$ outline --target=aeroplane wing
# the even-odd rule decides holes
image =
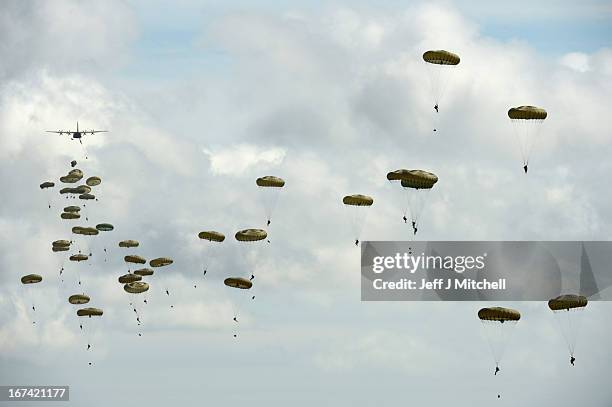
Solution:
[[[83,134],[93,134],[98,133],[107,132],[109,131],[102,130],[104,131],[96,130],[89,130],[85,131],[82,131]]]
[[[45,132],[60,134],[60,135],[65,133],[69,133],[69,131],[47,131]]]

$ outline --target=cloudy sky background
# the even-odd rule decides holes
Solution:
[[[362,237],[366,240],[410,240],[410,228],[402,223],[400,204],[384,175],[395,168],[423,168],[441,177],[431,194],[419,230],[420,240],[610,240],[612,197],[606,181],[612,171],[610,138],[612,91],[612,6],[607,2],[515,2],[493,6],[486,1],[421,3],[384,2],[232,2],[183,2],[3,2],[0,11],[0,219],[0,384],[70,384],[72,406],[185,405],[396,405],[400,404],[482,406],[495,402],[501,405],[609,406],[612,396],[606,370],[611,363],[609,303],[589,303],[581,329],[575,369],[568,365],[565,344],[552,315],[543,302],[507,304],[523,311],[504,359],[502,376],[492,377],[494,365],[476,315],[481,303],[360,303],[359,258],[341,200],[345,194],[362,193],[375,197]],[[62,258],[49,251],[50,241],[69,237],[70,224],[60,222],[58,211],[67,201],[39,190],[40,182],[64,175],[75,157],[85,174],[104,178],[87,213],[92,223],[111,222],[117,229],[93,241],[94,260],[86,265],[66,264],[64,284],[57,279]],[[115,279],[126,271],[116,241],[132,238],[142,243],[134,253],[150,258],[167,255],[177,261],[155,274],[144,315],[144,336],[139,338],[126,295]],[[269,230],[272,244],[263,246],[257,258],[245,256],[232,236],[238,229],[264,226],[266,221],[255,178],[272,173],[287,180]],[[549,113],[525,177],[506,111],[521,103],[546,107]],[[422,51],[440,48],[453,50],[462,57],[441,104],[439,132],[432,137],[432,102]],[[73,278],[78,267],[93,304],[105,309],[89,356],[67,296],[77,291]],[[198,231],[216,229],[229,237],[218,249],[205,280],[201,279],[204,243],[197,239]],[[226,276],[247,274],[256,268],[255,302],[249,305],[221,282]],[[42,130],[74,128],[77,119],[82,127],[111,130],[85,139],[88,161],[78,143]],[[39,272],[46,279],[29,294],[18,284],[21,274]],[[31,294],[37,305],[35,329],[26,299]],[[231,316],[240,302],[239,340]],[[171,301],[163,293],[163,286],[172,289]],[[102,247],[110,249],[105,263]],[[45,205],[53,197],[53,211]]]

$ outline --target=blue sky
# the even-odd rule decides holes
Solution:
[[[508,303],[523,313],[497,378],[476,313],[483,303],[361,303],[359,257],[342,202],[343,195],[361,193],[375,197],[361,240],[407,240],[415,238],[402,217],[402,202],[384,177],[396,168],[420,168],[439,175],[419,223],[419,240],[612,240],[612,193],[605,186],[611,172],[612,89],[611,6],[606,2],[331,2],[59,1],[49,2],[2,2],[0,17],[0,187],[4,192],[0,211],[0,249],[0,384],[70,384],[74,406],[190,405],[251,406],[394,406],[399,404],[476,406],[501,405],[609,406],[612,395],[608,382],[611,304],[605,302],[589,303],[580,335],[576,368],[569,366],[566,346],[545,303]],[[114,223],[115,230],[93,242],[93,251],[110,248],[106,261],[97,254],[82,269],[49,251],[49,241],[70,237],[70,224],[60,221],[57,211],[66,203],[55,194],[43,195],[37,185],[66,173],[73,158],[86,175],[100,175],[99,201],[88,207],[90,221]],[[142,243],[135,255],[173,257],[175,264],[153,275],[141,338],[117,277],[127,271],[116,241],[135,238]],[[287,180],[268,229],[272,242],[262,255],[246,256],[232,235],[241,228],[267,226],[255,178],[273,174]],[[507,112],[510,105],[540,105],[549,111],[525,176]],[[439,48],[458,52],[461,58],[435,117],[422,51]],[[79,272],[93,304],[105,308],[94,352],[88,352],[67,296],[82,289],[75,281]],[[247,276],[256,270],[256,302],[245,307],[222,282],[227,276]],[[35,329],[18,279],[26,271],[40,271],[45,280],[34,293],[39,323]],[[79,144],[43,131],[71,127],[78,119],[81,127],[110,130],[83,141],[89,158]],[[196,234],[210,228],[226,235],[204,279],[201,274],[208,253]],[[238,306],[240,311],[239,340],[232,338],[237,325],[231,320]],[[63,264],[65,281],[57,276]]]

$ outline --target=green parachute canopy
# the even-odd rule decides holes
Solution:
[[[103,232],[110,231],[114,230],[114,226],[112,224],[106,223],[102,223],[97,225],[96,224],[96,229]]]
[[[537,107],[533,106],[517,106],[509,109],[508,113],[508,117],[513,120],[543,120],[547,118],[547,112],[542,108]]]
[[[154,274],[154,270],[153,270],[149,268],[143,268],[134,271],[133,274],[141,276],[150,276]]]
[[[53,182],[48,181],[40,184],[40,188],[42,189],[51,188],[55,186],[55,183]]]

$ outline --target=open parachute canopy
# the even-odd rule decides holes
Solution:
[[[154,274],[154,270],[153,270],[149,268],[144,268],[133,271],[135,272],[132,273],[139,276],[149,276]]]
[[[548,306],[552,311],[565,310],[569,310],[569,309],[586,307],[588,301],[585,296],[569,294],[559,296],[548,301]]]
[[[52,247],[69,247],[71,243],[69,240],[65,240],[64,239],[60,240],[57,240],[52,242]]]
[[[165,257],[159,257],[161,258],[156,258],[151,260],[148,264],[152,267],[161,267],[169,265],[173,263],[173,260],[169,258]]]
[[[203,231],[198,234],[198,238],[205,240],[219,242],[223,242],[225,239],[225,235],[219,232],[215,231]]]
[[[119,242],[119,247],[128,248],[134,248],[139,246],[139,242],[135,240],[124,240]]]
[[[84,294],[74,294],[76,295],[72,295],[68,298],[68,302],[71,304],[80,305],[88,303],[90,301],[90,297]]]
[[[258,241],[263,240],[267,238],[267,231],[260,229],[246,229],[238,231],[235,235],[235,239],[238,241],[247,242]]]
[[[69,246],[52,246],[52,251],[55,252],[59,252],[68,251],[70,249]]]
[[[84,200],[91,200],[95,199],[95,195],[89,193],[86,193],[79,195],[79,199]]]
[[[64,212],[60,214],[61,219],[68,220],[80,219],[80,214],[77,212]]]
[[[478,316],[480,320],[487,321],[497,321],[502,323],[506,321],[516,321],[520,320],[521,316],[520,312],[516,310],[507,308],[499,307],[492,307],[488,308],[483,308],[478,311]]]
[[[96,176],[91,176],[93,177],[89,177],[86,181],[86,184],[91,187],[96,186],[101,184],[101,178]]]
[[[386,178],[390,181],[400,181],[403,188],[424,189],[430,189],[438,182],[438,177],[434,174],[430,172],[418,169],[412,170],[400,169],[388,173]]]
[[[88,227],[76,226],[72,228],[72,232],[75,234],[90,236],[98,235],[100,233],[97,229],[93,227]]]
[[[68,206],[63,209],[65,213],[77,213],[79,212],[81,208],[78,206]]]
[[[370,206],[372,205],[374,201],[372,197],[364,195],[359,194],[356,194],[352,195],[348,195],[343,198],[343,202],[345,205],[356,206]]]
[[[122,284],[126,284],[139,281],[142,280],[142,276],[140,275],[128,273],[123,275],[118,278],[118,282]]]
[[[252,282],[244,278],[238,277],[231,277],[224,280],[224,284],[229,287],[241,289],[249,289],[253,286]]]
[[[96,316],[102,316],[103,314],[103,310],[98,308],[89,307],[87,308],[82,308],[78,310],[77,311],[77,316],[85,316],[89,317]]]
[[[138,281],[134,282],[128,283],[124,285],[124,290],[129,293],[133,294],[137,294],[142,293],[148,291],[149,287],[148,283],[140,281]]]
[[[458,65],[460,62],[460,58],[457,54],[444,50],[428,50],[423,55],[423,60],[428,63],[439,65]]]
[[[55,183],[53,182],[48,181],[41,183],[40,186],[41,189],[51,188],[55,186]]]
[[[124,257],[124,261],[127,263],[144,264],[146,263],[146,259],[138,255],[127,255]]]
[[[42,276],[41,276],[37,274],[29,274],[22,277],[21,278],[21,282],[24,284],[33,284],[38,283],[42,281]]]
[[[87,260],[89,257],[88,255],[82,254],[78,253],[80,254],[71,255],[69,258],[70,261],[78,262]]]
[[[114,226],[112,224],[106,223],[99,223],[101,224],[97,224],[96,227],[97,230],[105,232],[106,231],[110,231],[114,230]]]
[[[547,118],[547,112],[542,108],[531,106],[517,106],[509,109],[508,114],[509,118],[513,120],[543,120]]]
[[[258,178],[257,178],[256,182],[257,186],[262,187],[266,187],[281,188],[285,185],[285,181],[282,179],[278,177],[272,176],[266,176]]]

